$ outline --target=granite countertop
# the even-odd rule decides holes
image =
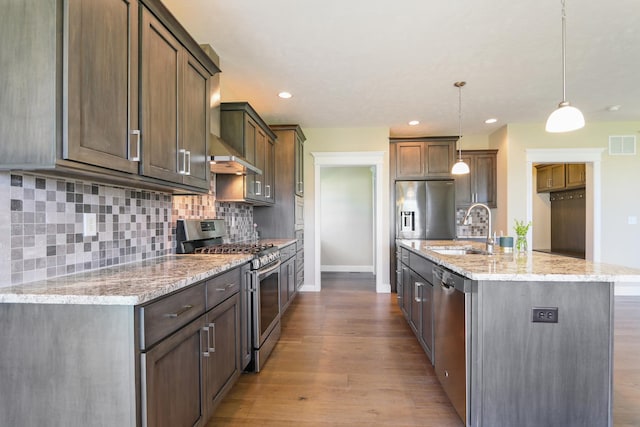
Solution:
[[[296,239],[279,239],[267,238],[265,239],[260,239],[257,243],[264,244],[272,244],[277,247],[282,248],[290,245],[296,243]]]
[[[187,255],[173,255],[70,275],[10,287],[0,288],[0,303],[69,304],[104,305],[135,305],[142,304],[248,262],[253,256],[249,254],[229,254],[219,255],[209,254],[201,255],[189,254]]]
[[[640,282],[640,269],[601,263],[597,263],[575,258],[538,252],[529,252],[525,254],[505,253],[499,253],[492,255],[473,254],[459,255],[442,255],[430,249],[450,249],[471,248],[483,250],[485,246],[482,242],[458,240],[397,240],[400,245],[429,259],[440,264],[449,269],[473,280],[514,281],[557,281],[592,282]]]

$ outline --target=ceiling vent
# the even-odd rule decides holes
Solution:
[[[609,155],[636,155],[636,139],[635,135],[616,135],[612,136],[609,136]]]

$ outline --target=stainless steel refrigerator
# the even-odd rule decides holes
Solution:
[[[456,238],[455,209],[455,182],[450,180],[430,181],[396,181],[396,238],[404,239],[447,240]]]

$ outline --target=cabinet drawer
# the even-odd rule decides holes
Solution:
[[[141,349],[147,349],[163,338],[175,331],[205,312],[205,303],[204,282],[200,284],[190,287],[146,305],[139,308],[140,328],[141,328],[140,345]]]
[[[296,253],[296,246],[297,245],[293,244],[280,249],[280,251],[281,261],[284,262],[295,255]]]
[[[413,270],[418,274],[424,279],[430,283],[432,283],[432,272],[434,264],[430,261],[415,254],[410,252],[409,255],[409,267]]]
[[[206,296],[207,294],[206,309],[208,310],[214,307],[234,294],[239,292],[240,288],[241,280],[240,268],[236,268],[227,272],[226,272],[206,281]]]

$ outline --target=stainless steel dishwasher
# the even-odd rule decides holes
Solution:
[[[470,286],[469,280],[442,267],[436,265],[433,269],[433,277],[435,312],[435,368],[438,379],[458,414],[467,426],[467,407],[468,397],[466,384],[468,375],[466,360],[467,351],[466,338],[465,285]]]

